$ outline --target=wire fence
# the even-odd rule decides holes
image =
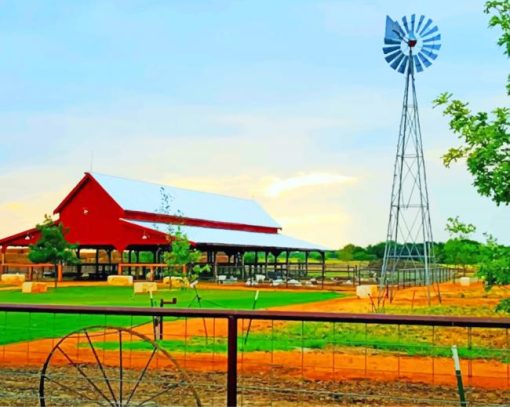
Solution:
[[[292,405],[460,405],[450,347],[455,344],[459,351],[464,385],[469,405],[508,405],[510,401],[510,319],[497,319],[260,311],[238,311],[194,309],[86,307],[27,305],[0,305],[0,405],[209,405],[243,405],[247,406]]]
[[[347,289],[365,284],[379,284],[381,276],[381,269],[354,265],[311,263],[277,263],[275,264],[247,264],[241,265],[221,264],[211,267],[211,271],[202,273],[199,279],[212,281],[222,284],[246,284],[252,286],[288,287],[339,289]],[[97,265],[91,263],[74,266],[64,266],[62,272],[62,279],[70,281],[77,280],[106,280],[109,275],[117,275],[120,268],[120,273],[126,275],[132,275],[135,280],[161,280],[168,270],[167,264],[120,263],[106,263]],[[2,268],[3,274],[11,273],[24,275],[27,281],[53,281],[56,277],[53,265],[19,264],[4,264]],[[388,276],[388,282],[395,287],[400,288],[425,285],[427,280],[425,270],[421,268],[399,269]],[[452,281],[461,276],[465,275],[465,270],[451,267],[442,267],[436,266],[430,268],[430,281],[434,283]]]

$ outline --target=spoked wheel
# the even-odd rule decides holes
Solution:
[[[175,405],[186,405],[201,406],[200,399],[187,374],[170,354],[151,339],[130,329],[104,326],[91,326],[71,333],[60,339],[52,349],[43,366],[40,377],[39,398],[41,406],[70,405],[138,406]]]

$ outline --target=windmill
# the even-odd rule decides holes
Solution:
[[[403,16],[401,24],[387,16],[383,50],[386,60],[391,68],[405,76],[405,86],[397,148],[395,160],[390,210],[383,263],[381,273],[379,295],[379,305],[392,286],[398,282],[398,273],[412,276],[427,286],[427,296],[430,303],[430,286],[432,282],[434,265],[433,240],[429,208],[429,200],[417,99],[415,85],[415,74],[431,66],[441,46],[439,42],[441,38],[437,25],[423,15],[418,18],[414,14],[409,19]]]

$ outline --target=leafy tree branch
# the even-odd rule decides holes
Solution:
[[[489,112],[474,112],[469,108],[469,103],[453,98],[452,93],[444,92],[434,100],[434,107],[440,106],[444,107],[443,114],[449,118],[449,126],[452,132],[457,135],[461,142],[459,146],[450,148],[443,157],[444,164],[448,167],[453,163],[462,159],[466,160],[467,167],[474,179],[473,183],[479,194],[488,197],[498,205],[510,203],[510,109],[506,107],[498,107]],[[504,54],[510,58],[510,0],[495,0],[486,2],[484,12],[491,15],[489,22],[489,27],[498,27],[503,31],[497,43],[504,48]],[[507,92],[510,96],[510,74],[506,86]]]

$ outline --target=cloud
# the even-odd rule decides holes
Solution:
[[[273,197],[277,197],[286,192],[307,187],[327,186],[329,185],[350,183],[355,181],[355,178],[353,177],[330,173],[313,172],[304,174],[284,179],[280,179],[272,183],[265,191],[266,196]]]

